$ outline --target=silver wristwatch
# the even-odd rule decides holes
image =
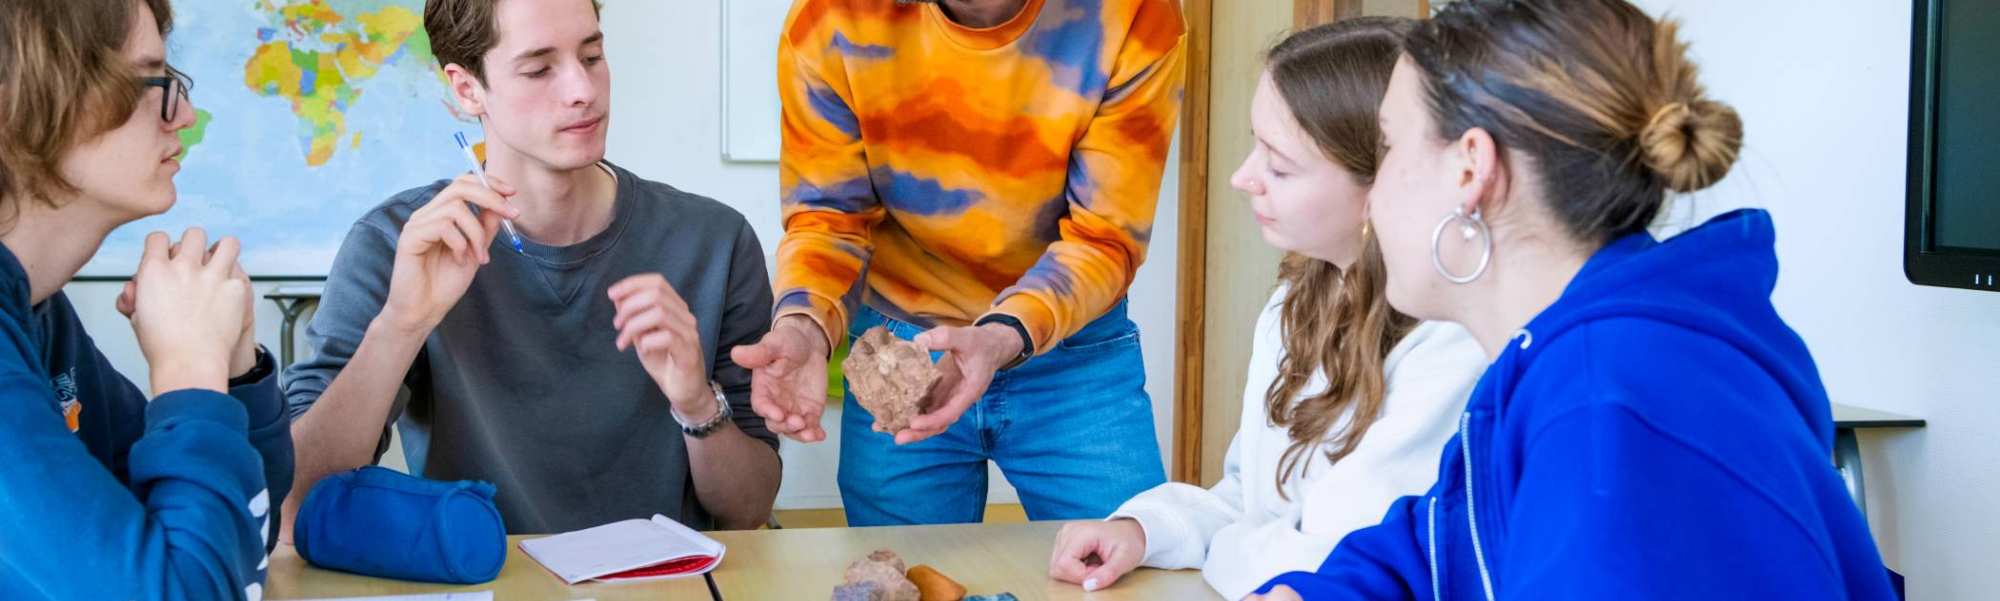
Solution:
[[[674,419],[680,426],[684,434],[696,438],[704,438],[716,430],[732,416],[731,406],[720,385],[712,380],[709,384],[717,404],[717,410],[714,416],[705,422],[697,424],[691,424],[676,411],[670,408],[670,413]]]

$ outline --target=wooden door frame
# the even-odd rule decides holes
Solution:
[[[1177,293],[1177,353],[1174,409],[1173,480],[1201,485],[1205,376],[1207,267],[1208,243],[1211,81],[1214,0],[1183,0],[1184,19],[1187,25],[1185,48],[1186,74],[1180,154],[1180,229]],[[1294,27],[1301,28],[1363,14],[1364,0],[1293,0]],[[1420,14],[1429,15],[1429,0],[1417,0]]]
[[[1179,165],[1180,215],[1177,292],[1177,355],[1175,385],[1173,480],[1200,485],[1203,408],[1206,279],[1209,160],[1213,0],[1183,0],[1183,12],[1187,26],[1185,47],[1186,73]]]
[[[1363,15],[1363,0],[1294,0],[1293,22],[1296,29]]]

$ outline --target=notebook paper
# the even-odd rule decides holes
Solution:
[[[651,520],[633,519],[537,539],[525,540],[520,543],[522,550],[565,582],[571,584],[660,564],[674,564],[675,569],[648,571],[646,577],[681,577],[701,574],[713,569],[719,562],[725,550],[722,544],[661,515],[655,515]]]

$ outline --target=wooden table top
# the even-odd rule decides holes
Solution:
[[[1831,408],[1837,427],[1842,428],[1919,428],[1925,426],[1925,420],[1919,418],[1870,409],[1833,403]]]
[[[510,536],[508,555],[500,575],[493,581],[476,585],[460,586],[400,581],[349,574],[312,567],[299,557],[292,546],[282,544],[272,553],[266,581],[264,600],[283,600],[363,597],[458,592],[492,591],[495,601],[568,601],[586,599],[601,601],[677,600],[708,601],[711,596],[703,579],[698,578],[615,584],[587,583],[569,587],[522,551],[518,543],[522,540],[539,536]],[[732,549],[724,563],[735,557]]]
[[[842,582],[846,565],[880,548],[894,549],[910,565],[928,564],[966,586],[973,596],[1010,592],[1022,601],[1057,600],[1119,601],[1128,600],[1195,600],[1220,599],[1195,571],[1136,570],[1107,590],[1086,594],[1076,585],[1053,581],[1047,577],[1050,553],[1060,522],[1041,522],[1025,524],[774,530],[712,533],[713,537],[730,547],[724,563],[714,573],[724,601],[830,599],[832,589]]]
[[[966,586],[974,596],[1010,592],[1023,601],[1054,600],[1121,601],[1147,599],[1203,600],[1219,598],[1195,571],[1137,570],[1108,590],[1086,594],[1077,586],[1047,579],[1048,557],[1060,522],[1005,525],[988,524],[867,528],[792,529],[707,533],[728,548],[723,564],[712,573],[724,601],[813,601],[829,598],[849,563],[879,548],[893,549],[911,565],[929,564]],[[265,599],[282,600],[452,592],[493,591],[495,599],[528,601],[704,600],[712,598],[702,578],[612,584],[590,583],[568,587],[521,551],[518,542],[536,536],[515,536],[509,538],[509,554],[500,576],[491,582],[466,587],[396,581],[340,573],[307,566],[291,547],[282,545],[272,554]]]

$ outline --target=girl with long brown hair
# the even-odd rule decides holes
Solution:
[[[1833,427],[1828,397],[1806,345],[1778,314],[1769,298],[1778,276],[1773,218],[1761,210],[1734,210],[1662,242],[1646,231],[1672,194],[1704,189],[1727,175],[1742,145],[1743,123],[1728,105],[1707,97],[1672,20],[1656,20],[1624,0],[1458,0],[1410,35],[1380,111],[1387,148],[1369,206],[1387,266],[1389,303],[1412,316],[1462,323],[1494,360],[1470,399],[1430,492],[1397,501],[1380,525],[1352,533],[1315,573],[1280,575],[1267,599],[1745,599],[1890,599],[1896,596],[1863,519],[1831,464]]]
[[[1223,478],[1211,489],[1170,483],[1135,496],[1104,522],[1069,525],[1058,537],[1051,564],[1052,577],[1097,590],[1136,567],[1201,568],[1209,584],[1227,598],[1240,598],[1272,575],[1315,566],[1346,532],[1375,523],[1394,498],[1422,491],[1434,478],[1434,462],[1484,360],[1472,338],[1454,324],[1418,322],[1391,309],[1383,298],[1383,265],[1365,221],[1365,200],[1379,161],[1380,135],[1375,116],[1408,20],[1364,17],[1297,32],[1273,47],[1252,102],[1251,126],[1258,143],[1230,181],[1248,196],[1266,242],[1286,251],[1278,286],[1255,331],[1239,429],[1225,460]],[[1101,565],[1084,563],[1093,554]]]

